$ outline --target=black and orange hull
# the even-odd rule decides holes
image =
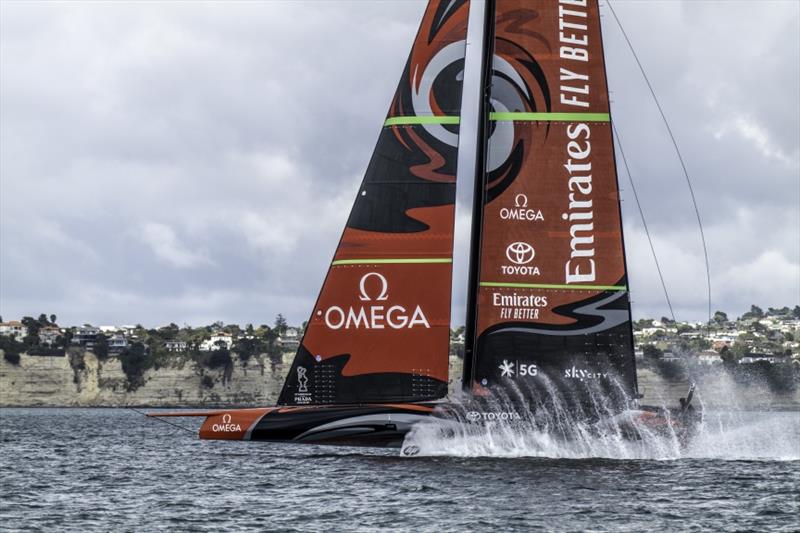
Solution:
[[[223,440],[243,440],[382,447],[400,447],[406,434],[414,424],[430,416],[436,407],[434,403],[375,404],[324,406],[301,406],[219,410],[198,412],[150,413],[154,417],[199,416],[206,417],[199,432],[200,439]]]
[[[465,424],[482,424],[488,421],[523,420],[511,412],[483,411],[465,411],[464,407],[442,402],[410,403],[280,407],[156,413],[149,413],[153,417],[206,417],[199,431],[199,438],[209,440],[240,440],[349,446],[386,447],[401,447],[406,435],[414,425],[434,416]],[[677,410],[646,407],[621,413],[604,421],[596,420],[598,430],[602,430],[604,423],[613,422],[619,426],[624,437],[630,440],[639,440],[642,430],[677,435],[683,443],[690,438],[699,421],[697,417],[688,417]]]

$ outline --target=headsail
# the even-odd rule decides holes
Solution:
[[[496,387],[524,392],[554,386],[574,397],[596,386],[617,399],[637,393],[625,261],[607,89],[597,0],[499,0],[487,4],[494,21],[494,35],[488,44],[492,60],[491,96],[487,106],[489,137],[484,177],[482,219],[476,281],[477,318],[471,323],[474,359],[465,364],[465,384],[474,391]]]
[[[431,0],[427,9],[345,229],[278,402],[283,405],[421,401],[444,397],[447,389],[455,186],[461,100],[469,0]]]

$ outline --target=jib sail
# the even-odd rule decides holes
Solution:
[[[498,388],[517,391],[558,391],[568,397],[585,397],[589,388],[601,389],[606,397],[623,398],[637,393],[625,259],[598,6],[597,0],[498,0],[487,4],[494,34],[488,41],[491,62],[491,91],[486,105],[488,142],[483,183],[479,243],[474,262],[476,315],[470,324],[473,358],[465,363],[465,385],[475,392]]]
[[[445,396],[447,391],[454,210],[462,85],[469,0],[430,0],[421,25],[345,229],[278,401],[282,405],[329,404],[429,400]]]

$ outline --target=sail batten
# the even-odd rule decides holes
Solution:
[[[496,121],[537,121],[548,122],[552,121],[563,122],[610,122],[610,113],[568,112],[493,112],[489,114],[489,120]]]

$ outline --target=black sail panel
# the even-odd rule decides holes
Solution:
[[[418,401],[442,398],[447,392],[453,235],[456,178],[462,85],[469,1],[465,0],[430,0],[340,242],[278,401],[279,405],[307,405]]]

